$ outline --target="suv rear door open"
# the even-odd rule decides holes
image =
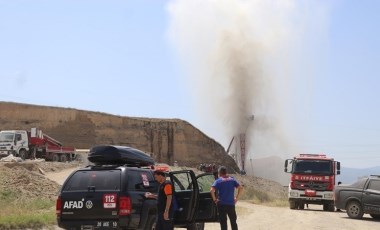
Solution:
[[[169,175],[170,179],[174,186],[175,194],[178,204],[178,209],[175,214],[174,219],[175,225],[186,224],[198,222],[213,222],[217,221],[217,212],[216,205],[214,205],[211,197],[210,190],[211,186],[215,179],[213,174],[210,173],[202,174],[196,177],[192,170],[183,170],[181,171],[170,172]]]

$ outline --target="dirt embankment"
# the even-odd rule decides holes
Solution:
[[[195,167],[202,163],[212,163],[224,165],[236,171],[238,170],[236,163],[226,152],[223,146],[186,121],[178,119],[168,119],[136,117],[118,116],[104,113],[65,108],[32,105],[15,103],[3,102],[0,101],[0,130],[29,130],[34,127],[38,128],[48,135],[59,141],[65,146],[70,146],[80,149],[87,149],[95,145],[105,144],[129,146],[139,149],[150,154],[154,158],[156,162],[167,163],[171,165],[176,161],[181,165],[191,167]]]
[[[74,162],[66,163],[38,161],[27,161],[23,162],[0,162],[0,191],[12,191],[21,199],[29,199],[36,198],[56,200],[57,194],[61,185],[55,181],[53,181],[46,177],[46,174],[52,173],[65,172],[62,178],[66,178],[68,172],[71,172],[73,168],[81,166],[81,162]]]

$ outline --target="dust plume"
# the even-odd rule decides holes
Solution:
[[[303,72],[312,62],[311,58],[305,58],[305,52],[313,53],[313,49],[309,49],[317,35],[323,36],[325,28],[324,10],[308,1],[276,0],[253,0],[249,1],[241,0],[175,0],[168,5],[170,20],[169,35],[183,65],[183,71],[189,90],[194,97],[194,109],[199,117],[198,126],[207,134],[218,141],[227,148],[232,137],[241,133],[246,133],[246,159],[266,158],[273,155],[285,158],[287,154],[297,152],[297,148],[292,141],[297,133],[297,126],[294,122],[295,113],[294,106],[300,102],[294,99],[297,95],[297,86],[312,81],[313,74]],[[297,113],[306,111],[307,107],[303,106]],[[247,173],[253,168],[248,166],[246,161]],[[306,104],[311,101],[304,101],[300,103]],[[254,114],[254,120],[248,119]],[[309,91],[306,84],[303,88]]]

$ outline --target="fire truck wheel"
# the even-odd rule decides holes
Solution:
[[[326,204],[323,204],[323,210],[326,211],[334,212],[335,210],[335,208],[334,203],[330,203]]]
[[[333,212],[335,211],[335,207],[334,203],[330,203],[328,206],[328,211]]]
[[[60,162],[66,162],[68,159],[66,154],[62,154],[60,157]]]
[[[57,154],[53,154],[52,159],[52,161],[57,162],[59,161],[59,155]]]
[[[296,209],[296,202],[294,201],[289,201],[289,205],[290,209]]]
[[[361,219],[363,217],[364,213],[360,203],[357,201],[350,201],[346,206],[346,210],[347,214],[350,218],[357,219]]]

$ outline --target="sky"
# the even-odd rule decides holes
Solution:
[[[380,1],[338,0],[192,0],[54,0],[0,0],[0,101],[12,102],[80,109],[130,117],[175,118],[185,120],[227,148],[232,136],[246,133],[246,159],[267,157],[275,155],[285,159],[300,153],[325,153],[340,161],[343,167],[362,168],[380,166],[380,94],[379,85],[380,34],[379,17]]]

